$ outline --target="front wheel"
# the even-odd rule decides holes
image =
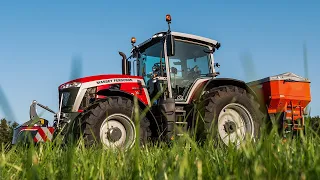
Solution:
[[[256,102],[252,95],[251,95],[245,90],[241,88],[233,86],[223,86],[211,90],[209,93],[204,96],[203,103],[203,111],[204,115],[203,122],[203,132],[209,140],[214,140],[215,145],[221,144],[221,141],[223,146],[228,146],[232,144],[237,147],[248,138],[250,140],[254,140],[258,138],[260,134],[260,128],[262,124],[264,116],[262,112],[259,108],[260,105]]]
[[[136,126],[134,104],[130,99],[123,97],[117,96],[119,97],[108,97],[104,100],[100,100],[93,105],[87,109],[83,116],[76,119],[75,123],[80,123],[78,127],[74,133],[77,140],[81,135],[84,139],[86,145],[101,144],[108,148],[131,149],[136,142],[138,137],[140,141],[140,145],[145,145],[151,137],[150,123],[146,117],[140,119],[140,133],[136,135]],[[139,109],[139,113],[142,111]]]

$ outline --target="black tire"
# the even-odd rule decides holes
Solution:
[[[218,120],[219,116],[223,109],[228,105],[234,105],[230,103],[236,103],[234,107],[241,107],[237,109],[244,107],[247,111],[242,112],[240,116],[245,117],[243,116],[250,117],[243,112],[247,112],[251,115],[252,121],[248,118],[243,121],[246,125],[246,134],[248,133],[249,125],[254,124],[250,127],[254,127],[253,136],[254,139],[258,139],[260,136],[260,129],[264,121],[263,120],[265,117],[263,111],[260,110],[260,105],[254,98],[254,97],[245,90],[239,87],[233,86],[220,86],[212,89],[206,94],[202,97],[200,109],[202,116],[203,121],[199,120],[200,128],[197,134],[201,141],[206,139],[213,140],[215,145],[225,147],[227,144],[221,143],[221,139],[218,130]],[[224,126],[225,128],[228,126]],[[223,124],[226,125],[227,123]]]
[[[73,125],[75,125],[73,128],[73,140],[78,140],[82,136],[85,142],[85,145],[88,146],[99,144],[101,145],[100,132],[100,128],[104,120],[109,117],[116,114],[125,116],[129,118],[136,128],[134,119],[135,115],[134,109],[134,105],[133,101],[125,97],[117,96],[112,96],[102,100],[100,100],[94,103],[94,104],[87,108],[85,112],[81,114],[78,118],[75,119]],[[140,119],[140,135],[135,137],[140,139],[140,145],[145,145],[149,140],[151,136],[150,123],[146,117]],[[139,107],[139,115],[141,111]]]

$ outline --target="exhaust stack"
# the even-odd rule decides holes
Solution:
[[[119,54],[122,58],[122,74],[125,75],[130,75],[130,64],[127,59],[126,55],[122,52],[119,52]]]

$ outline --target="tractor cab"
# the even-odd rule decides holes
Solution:
[[[192,95],[190,93],[193,86],[197,83],[203,82],[203,79],[207,80],[217,76],[218,74],[215,70],[216,64],[214,62],[213,52],[220,47],[220,43],[214,40],[194,35],[177,32],[171,32],[170,27],[171,18],[170,15],[167,19],[169,30],[166,32],[161,32],[154,34],[151,38],[136,46],[134,44],[136,39],[132,37],[132,46],[131,61],[122,63],[128,68],[131,67],[137,67],[132,71],[132,75],[142,76],[145,82],[151,99],[160,91],[164,90],[166,98],[174,98],[177,103],[189,103],[188,101]],[[125,74],[129,72],[126,68],[123,68]],[[163,88],[165,86],[168,88]]]

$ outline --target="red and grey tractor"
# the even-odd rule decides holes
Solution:
[[[226,145],[233,143],[238,145],[247,138],[252,139],[259,137],[261,126],[271,119],[276,114],[282,114],[279,123],[283,129],[293,131],[304,128],[304,111],[310,100],[309,80],[290,73],[275,76],[248,83],[236,79],[226,78],[218,78],[219,73],[215,70],[221,65],[215,62],[214,54],[220,47],[220,43],[215,40],[185,33],[170,31],[171,16],[167,14],[166,19],[169,26],[168,31],[156,33],[149,39],[138,45],[135,45],[136,39],[132,37],[131,42],[133,48],[128,59],[124,53],[118,52],[122,57],[122,74],[114,74],[98,75],[74,79],[59,86],[59,113],[55,112],[37,102],[33,102],[30,109],[30,121],[19,127],[15,131],[13,143],[17,142],[20,136],[27,132],[33,132],[34,142],[51,140],[61,133],[66,139],[70,136],[75,139],[83,138],[87,144],[100,143],[108,147],[131,148],[138,140],[142,144],[155,140],[170,141],[187,133],[195,135],[198,140],[209,138],[213,140],[221,140]],[[55,114],[54,127],[48,127],[47,120],[38,117],[36,110],[36,104]],[[36,124],[30,125],[36,119]],[[303,90],[299,89],[303,85]]]

